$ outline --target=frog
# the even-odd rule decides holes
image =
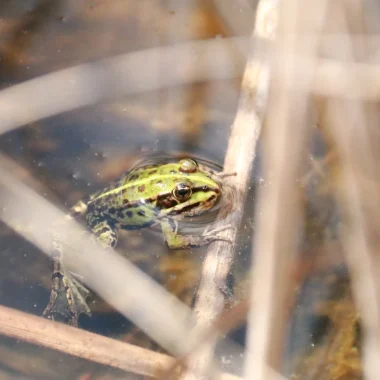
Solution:
[[[102,190],[82,199],[71,208],[68,214],[68,218],[84,218],[89,231],[105,249],[112,249],[116,247],[118,240],[118,233],[119,229],[132,230],[145,228],[160,224],[164,240],[169,249],[179,249],[203,246],[217,240],[229,240],[217,233],[222,229],[206,231],[200,235],[184,235],[179,232],[179,222],[185,218],[194,218],[216,207],[220,201],[223,191],[223,178],[233,174],[218,172],[192,158],[183,158],[170,162],[146,165],[125,173]],[[86,301],[89,292],[73,275],[66,271],[62,262],[63,248],[57,238],[53,250],[53,263],[52,288],[49,301],[43,313],[45,318],[61,321],[73,326],[78,326],[78,319],[80,314],[84,313],[90,316],[91,312]]]

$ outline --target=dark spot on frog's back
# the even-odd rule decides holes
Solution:
[[[136,213],[140,216],[145,216],[146,214],[144,210],[140,210]]]
[[[141,203],[139,202],[131,202],[124,208],[127,209],[131,209],[136,208],[141,206]]]
[[[157,173],[157,170],[153,170],[151,171],[147,174],[152,175]]]
[[[96,232],[95,231],[95,236],[98,237],[105,233],[109,232],[110,230],[111,229],[107,227],[103,227],[102,229]]]
[[[154,203],[157,199],[157,196],[155,196],[145,199],[144,200],[144,204],[150,204]]]
[[[145,185],[142,185],[138,187],[138,191],[140,192],[144,192],[145,190]]]
[[[100,197],[94,200],[93,202],[97,208],[98,207],[101,205],[105,204],[109,204],[111,202],[112,196],[113,195],[109,194],[102,197]]]
[[[126,217],[131,218],[133,217],[133,212],[131,211],[126,211],[125,214]]]
[[[89,203],[87,209],[87,213],[89,213],[93,212],[94,208],[94,203]]]
[[[139,178],[139,175],[135,174],[133,175],[131,175],[128,179],[128,181],[133,181]]]

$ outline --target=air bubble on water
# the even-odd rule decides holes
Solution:
[[[231,357],[228,357],[222,356],[221,359],[222,364],[226,365],[231,364]]]
[[[71,176],[72,178],[73,179],[78,180],[81,176],[81,172],[78,170],[74,170],[74,171]]]

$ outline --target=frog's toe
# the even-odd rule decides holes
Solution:
[[[89,294],[82,291],[85,287],[81,286],[80,291],[75,284],[79,284],[76,280],[74,285],[74,282],[67,274],[61,275],[56,277],[54,280],[49,302],[43,313],[43,317],[60,322],[62,322],[74,326],[78,326],[78,319],[80,314],[84,313],[90,316],[91,312],[86,302],[85,297]]]
[[[212,229],[210,229],[210,226],[207,226],[205,230],[202,235],[203,237],[212,236],[217,236],[218,233],[227,230],[234,230],[236,233],[236,228],[234,227],[230,224],[223,226]],[[220,239],[218,240],[222,240],[224,239]]]

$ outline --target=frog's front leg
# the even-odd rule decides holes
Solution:
[[[170,249],[177,249],[193,247],[199,247],[210,243],[217,240],[221,240],[231,242],[229,239],[219,235],[216,233],[227,228],[232,228],[229,226],[223,229],[213,230],[209,231],[203,234],[198,236],[194,235],[180,235],[178,232],[178,224],[175,220],[168,218],[163,218],[160,222],[165,241]]]
[[[112,248],[116,246],[118,239],[118,235],[114,223],[105,217],[101,215],[96,215],[88,214],[87,221],[88,225],[95,236],[101,245],[105,248]]]

